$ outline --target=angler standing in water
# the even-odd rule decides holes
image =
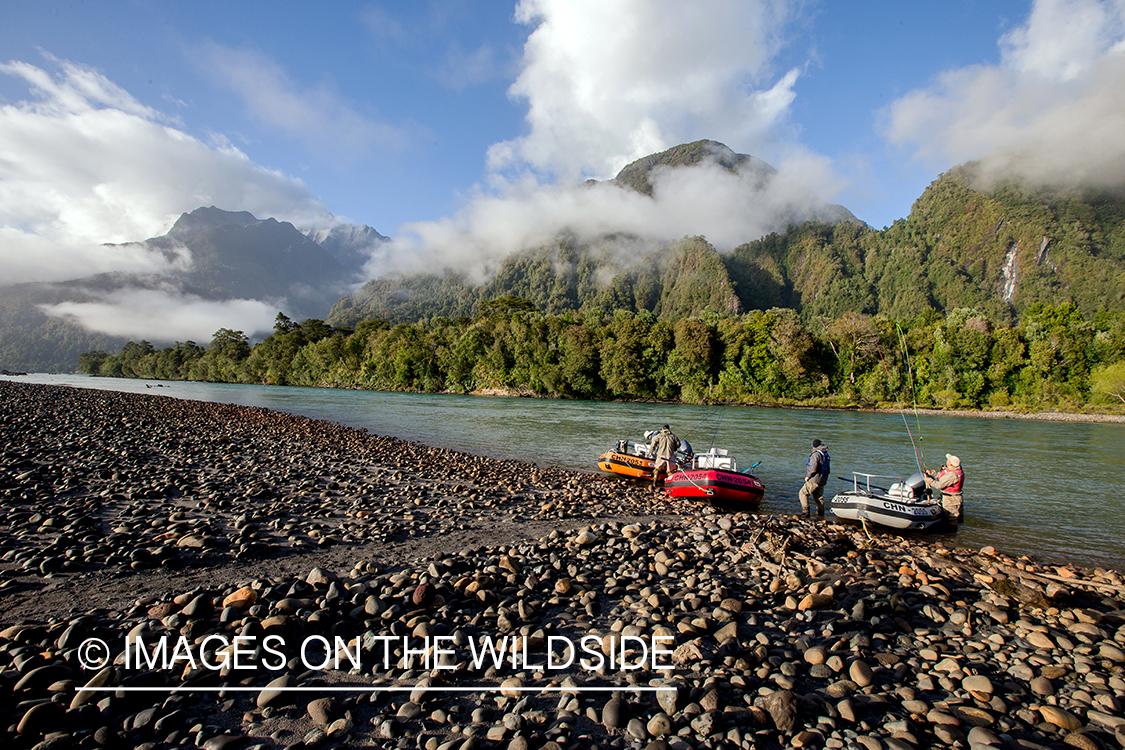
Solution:
[[[925,472],[927,485],[932,489],[941,491],[942,506],[951,521],[955,524],[960,522],[963,517],[963,498],[964,474],[959,457],[951,454],[946,454],[946,462],[937,473],[929,470]]]
[[[810,513],[810,498],[814,500],[817,506],[817,516],[824,516],[823,490],[829,478],[830,468],[830,458],[826,446],[818,438],[812,441],[813,450],[807,461],[807,469],[804,483],[799,493],[803,516],[808,517]]]

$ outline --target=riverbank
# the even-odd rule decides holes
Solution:
[[[999,408],[979,409],[946,409],[909,407],[904,410],[910,414],[916,413],[921,415],[1066,422],[1125,424],[1125,413],[1093,412],[1071,412],[1055,410],[1039,411],[1023,411]],[[726,403],[716,405],[778,409],[835,411],[851,411],[875,413],[901,413],[904,409],[892,406],[886,407],[854,405],[841,406],[830,400],[820,400],[812,403],[782,402]],[[493,388],[476,389],[466,394],[449,391],[440,392],[446,395],[468,395],[481,397],[508,398],[554,399],[559,397],[543,395],[527,389]],[[682,401],[664,402],[653,400],[635,401],[615,400],[614,403],[671,403],[704,406],[709,404],[691,404]],[[322,388],[339,388],[331,385],[321,385]],[[385,391],[411,393],[415,391]],[[133,378],[142,382],[146,378]],[[191,381],[170,381],[175,382],[195,382]],[[351,388],[342,390],[362,390]]]
[[[441,748],[736,747],[867,747],[1112,745],[1124,738],[1125,623],[1123,575],[876,535],[839,524],[763,514],[717,514],[672,502],[648,488],[606,478],[436,449],[269,410],[122,393],[0,382],[3,512],[10,521],[0,536],[0,678],[10,745],[152,747],[151,743],[211,747],[352,745]],[[538,669],[546,644],[580,644],[604,656],[625,644],[634,669]],[[337,636],[361,646],[360,670],[312,670],[296,650],[300,642]],[[208,635],[262,639],[274,634],[285,659],[251,647],[245,670],[212,670],[217,640],[199,649]],[[126,668],[122,649],[129,635],[152,643],[163,637],[188,644],[174,664]],[[473,664],[472,648],[506,636],[532,658]],[[79,645],[92,636],[107,642],[118,665],[83,670]],[[640,645],[666,635],[671,654],[645,658]],[[428,678],[434,687],[481,686],[471,693],[417,689]],[[451,654],[435,654],[431,638],[448,635]],[[314,691],[238,692],[268,685]],[[227,692],[172,692],[172,688],[217,689]]]
[[[1019,411],[1008,409],[944,409],[911,407],[906,409],[907,413],[934,416],[978,417],[996,419],[1019,419],[1064,422],[1125,423],[1125,414],[1105,413],[1070,412],[1054,410],[1042,411]],[[827,402],[807,403],[789,403],[761,402],[755,403],[721,404],[735,406],[800,410],[853,411],[876,413],[899,413],[904,410],[896,407],[840,406]],[[468,395],[487,397],[522,398],[552,398],[533,393],[501,388],[475,390]]]

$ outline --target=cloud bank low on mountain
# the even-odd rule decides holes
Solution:
[[[154,289],[129,287],[113,291],[91,302],[67,301],[43,307],[50,316],[71,319],[87,330],[132,340],[186,341],[209,342],[214,331],[231,326],[231,321],[240,321],[244,331],[260,334],[270,331],[278,311],[275,305],[255,299],[232,299],[212,300],[185,293],[174,284]],[[160,333],[159,338],[152,335],[156,331]]]
[[[843,207],[829,205],[799,183],[754,157],[736,154],[723,144],[705,140],[676,147],[627,165],[612,182],[589,181],[572,187],[544,186],[532,181],[506,186],[498,195],[478,195],[456,215],[439,221],[406,224],[392,241],[379,249],[366,269],[371,278],[397,273],[407,274],[440,269],[464,273],[477,282],[487,279],[507,256],[525,249],[540,246],[564,233],[584,243],[591,242],[617,247],[622,258],[632,263],[638,252],[649,252],[687,235],[703,235],[720,250],[730,250],[740,244],[811,219],[829,221],[859,221]]]
[[[260,220],[248,211],[230,212],[211,206],[183,214],[166,234],[126,246],[130,252],[172,257],[180,261],[160,274],[103,276],[95,282],[80,284],[85,297],[40,306],[50,316],[66,316],[86,329],[112,335],[163,341],[189,339],[206,341],[220,327],[239,329],[253,336],[270,332],[275,314],[280,310],[298,319],[324,316],[336,299],[353,287],[356,269],[366,258],[369,247],[386,239],[369,227],[351,227],[337,224],[304,234],[288,223],[271,218]],[[333,252],[309,237],[322,236]]]
[[[208,342],[219,328],[240,330],[255,338],[271,331],[278,311],[299,319],[324,317],[338,298],[354,287],[371,248],[386,240],[369,226],[356,227],[325,217],[319,227],[304,234],[289,223],[270,219],[260,220],[248,211],[230,212],[211,206],[183,214],[166,234],[139,242],[101,247],[103,252],[146,261],[133,264],[134,272],[116,272],[87,275],[58,282],[33,282],[1,288],[4,305],[0,307],[0,362],[13,369],[72,370],[78,353],[96,348],[118,349],[126,339],[145,340],[161,345],[179,341]],[[66,277],[81,273],[85,267],[80,265],[59,272]]]

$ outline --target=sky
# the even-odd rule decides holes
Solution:
[[[568,0],[369,2],[68,2],[0,2],[0,282],[53,281],[113,270],[172,273],[167,260],[139,249],[106,246],[163,234],[181,213],[208,205],[292,222],[301,229],[341,222],[369,225],[393,240],[373,253],[368,275],[448,267],[484,273],[506,254],[577,225],[586,236],[624,231],[654,242],[700,233],[724,251],[776,228],[778,210],[807,194],[843,205],[876,229],[908,215],[912,203],[942,171],[974,159],[996,178],[1014,175],[1048,184],[1117,187],[1125,174],[1125,0],[950,0],[943,2],[788,0]],[[611,186],[579,187],[586,179],[607,180],[635,158],[706,137],[767,161],[787,178],[765,194],[722,170],[660,177],[655,200],[644,201]],[[249,328],[265,326],[269,305],[207,308],[181,296],[176,302],[208,324],[228,313]],[[120,314],[153,325],[151,314],[120,296],[98,309],[98,320]]]

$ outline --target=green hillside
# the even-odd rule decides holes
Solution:
[[[988,193],[973,189],[971,165],[942,174],[915,203],[909,216],[880,231],[855,222],[808,222],[742,245],[723,255],[698,236],[627,259],[599,244],[581,244],[567,235],[554,244],[510,256],[489,283],[474,286],[458,275],[379,279],[337,303],[327,321],[349,327],[368,317],[404,323],[428,317],[469,315],[478,301],[511,295],[529,300],[546,313],[625,310],[651,313],[669,322],[706,311],[728,314],[779,307],[795,309],[803,318],[837,318],[845,313],[884,314],[893,319],[972,308],[997,321],[1010,321],[1030,305],[1072,303],[1087,317],[1100,310],[1125,311],[1125,200],[1111,196],[1054,196],[1007,185]]]

